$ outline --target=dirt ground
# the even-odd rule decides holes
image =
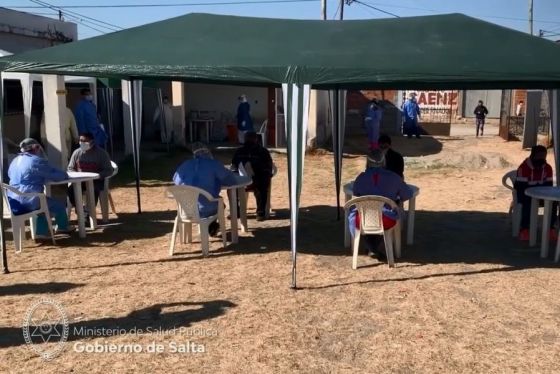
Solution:
[[[272,200],[273,218],[264,222],[254,221],[254,201],[250,199],[249,233],[241,233],[239,244],[224,247],[214,238],[209,258],[202,258],[199,243],[177,245],[175,257],[167,255],[175,206],[163,193],[175,167],[188,154],[146,155],[143,161],[142,214],[136,214],[136,197],[124,166],[118,184],[112,191],[119,217],[112,216],[110,224],[88,233],[87,239],[59,236],[58,246],[26,240],[22,254],[15,254],[10,234],[8,238],[10,274],[0,276],[0,372],[130,373],[134,372],[329,373],[363,372],[374,373],[558,373],[560,358],[560,306],[558,265],[511,237],[508,210],[511,195],[501,184],[501,177],[528,156],[518,142],[506,142],[495,136],[459,136],[416,139],[394,138],[394,148],[406,155],[406,180],[420,187],[417,205],[415,244],[405,247],[395,269],[361,254],[357,271],[351,269],[351,250],[343,248],[343,224],[336,217],[332,153],[319,152],[306,156],[299,229],[298,290],[290,290],[291,267],[286,163],[284,154],[274,154],[279,173],[273,180]],[[27,309],[45,297],[61,304],[69,322],[68,342],[56,358],[44,362],[25,342],[21,332]],[[361,138],[350,139],[344,161],[343,182],[351,181],[365,165]],[[140,347],[142,352],[109,352],[111,344],[117,347]],[[205,352],[174,352],[176,345],[187,344]],[[83,333],[84,329],[99,330],[119,330],[118,335]],[[81,352],[97,345],[102,352]],[[228,152],[217,152],[217,156],[227,160]],[[51,343],[38,345],[43,350],[55,346]],[[156,345],[164,352],[147,352]]]

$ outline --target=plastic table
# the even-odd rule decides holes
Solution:
[[[529,246],[535,246],[537,241],[537,226],[538,216],[539,200],[544,200],[544,210],[542,230],[541,255],[542,259],[548,257],[549,242],[550,220],[553,201],[560,201],[560,187],[554,186],[539,186],[526,189],[525,194],[533,199],[531,201],[530,235]],[[555,261],[558,261],[560,256],[560,246],[557,245],[555,257]]]
[[[227,186],[222,186],[222,190],[226,190],[229,198],[229,203],[231,227],[231,239],[232,243],[238,243],[238,218],[241,222],[241,227],[243,232],[247,232],[247,218],[246,211],[242,210],[238,213],[238,206],[237,202],[239,197],[241,207],[248,205],[244,201],[247,197],[244,188],[252,183],[252,178],[245,176],[236,176],[237,182],[235,185]]]
[[[97,223],[95,209],[94,188],[93,181],[100,177],[98,173],[84,172],[76,172],[68,171],[69,178],[61,181],[49,181],[46,185],[46,192],[47,196],[50,196],[50,185],[70,184],[72,185],[74,192],[76,208],[76,212],[78,217],[79,235],[80,238],[85,238],[86,234],[85,229],[85,216],[83,208],[82,191],[82,182],[86,183],[87,200],[88,208],[92,222],[91,229],[97,229]]]

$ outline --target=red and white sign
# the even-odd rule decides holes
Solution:
[[[407,99],[412,92],[417,94],[416,98],[418,103],[421,108],[446,109],[454,107],[457,107],[457,103],[458,91],[406,91],[405,93]]]

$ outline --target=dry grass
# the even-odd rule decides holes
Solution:
[[[299,290],[290,290],[290,267],[286,165],[283,156],[275,155],[279,170],[272,193],[276,218],[263,222],[250,221],[250,232],[241,236],[239,244],[223,248],[214,240],[209,258],[201,258],[198,244],[178,246],[178,254],[171,259],[167,253],[174,212],[172,202],[164,198],[163,187],[152,174],[153,183],[142,189],[144,214],[136,215],[134,187],[126,185],[112,190],[120,217],[83,240],[61,237],[59,247],[25,241],[23,254],[15,255],[9,241],[11,274],[0,277],[0,372],[295,372],[318,373],[333,372],[462,373],[557,372],[560,357],[558,285],[560,281],[557,265],[543,259],[510,237],[507,211],[510,195],[501,186],[501,177],[508,168],[473,168],[468,165],[430,169],[425,162],[465,155],[462,160],[472,160],[471,154],[497,153],[514,165],[527,155],[519,150],[519,143],[506,143],[495,137],[478,140],[469,137],[457,139],[395,139],[395,147],[415,157],[406,162],[423,161],[406,172],[406,179],[422,188],[418,199],[415,245],[406,247],[396,269],[361,255],[357,272],[351,269],[350,252],[342,247],[343,228],[336,216],[331,155],[312,155],[307,158],[300,219],[298,269]],[[62,303],[70,319],[70,342],[58,358],[45,363],[24,344],[20,329],[26,309],[44,296]],[[90,343],[139,344],[181,342],[189,340],[205,346],[206,353],[161,353],[75,353],[74,344]],[[167,334],[130,334],[102,337],[81,337],[72,335],[74,327],[157,329]],[[350,156],[345,158],[344,181],[352,179],[364,166],[364,158]],[[170,175],[181,154],[157,165],[146,173]],[[173,335],[173,327],[190,328],[191,337],[184,331]]]

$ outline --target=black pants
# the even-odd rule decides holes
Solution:
[[[531,197],[523,194],[523,195],[518,194],[518,202],[522,205],[521,218],[521,222],[520,229],[529,229],[530,223]],[[553,201],[550,220],[551,224],[552,228],[556,223],[558,215],[558,203]]]
[[[257,216],[265,216],[268,196],[268,192],[271,184],[271,177],[267,176],[253,176],[253,182],[249,189],[254,192],[256,201],[257,211]]]
[[[93,180],[94,188],[94,197],[95,205],[97,205],[100,193],[104,188],[104,179]],[[68,189],[68,195],[70,202],[72,206],[75,206],[75,199],[74,190],[72,186],[71,185]],[[86,183],[82,183],[82,191],[86,191],[87,190],[86,185]]]

